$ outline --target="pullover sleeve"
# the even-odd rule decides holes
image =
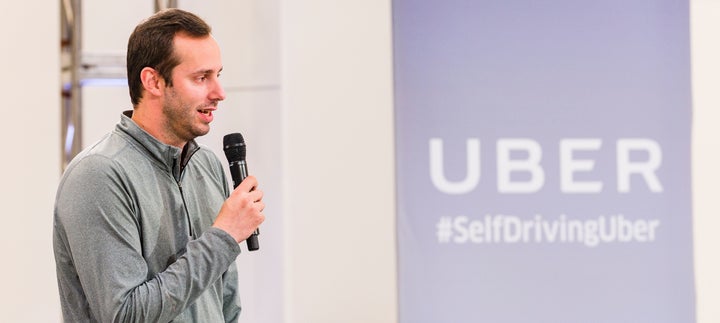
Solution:
[[[101,322],[168,322],[181,313],[223,275],[228,275],[227,284],[238,283],[234,261],[241,249],[236,241],[225,231],[211,227],[196,239],[189,242],[184,253],[180,256],[162,272],[150,278],[147,265],[143,257],[141,230],[138,221],[133,215],[133,205],[128,195],[125,182],[118,169],[112,166],[113,162],[105,157],[93,156],[84,160],[71,170],[73,174],[65,177],[58,192],[55,211],[57,236],[55,250],[62,249],[69,259],[56,259],[59,264],[63,262],[73,264],[58,270],[60,290],[81,289],[92,317]],[[78,311],[77,307],[68,309],[64,306],[63,311]],[[224,297],[224,302],[228,301],[227,297],[234,297],[234,286],[231,295]],[[81,286],[63,286],[63,284],[78,284]]]
[[[228,270],[223,276],[223,280],[224,284],[223,289],[223,311],[225,322],[230,323],[238,322],[241,311],[237,289],[238,285],[238,274],[236,265],[233,263]]]
[[[226,323],[234,323],[238,322],[241,311],[241,306],[238,288],[238,275],[236,263],[234,261],[223,275],[223,280],[224,284],[223,289],[223,313]],[[221,175],[221,179],[225,179],[226,175],[222,166],[217,158],[214,158],[217,169],[217,172]],[[226,199],[230,194],[230,188],[227,181],[222,180],[224,195]]]

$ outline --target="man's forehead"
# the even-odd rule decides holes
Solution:
[[[201,37],[191,37],[181,34],[177,34],[174,40],[175,54],[179,59],[179,66],[183,66],[189,73],[217,73],[223,69],[219,47],[217,43],[211,36]]]

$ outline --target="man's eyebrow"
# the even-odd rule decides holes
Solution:
[[[212,69],[199,70],[191,74],[198,75],[206,75],[216,73],[220,73],[223,69],[223,67],[216,71]]]

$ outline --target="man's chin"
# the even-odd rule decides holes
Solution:
[[[198,137],[206,135],[210,132],[210,127],[208,124],[207,126],[200,129],[196,129],[196,131],[192,134],[196,136],[194,137]]]

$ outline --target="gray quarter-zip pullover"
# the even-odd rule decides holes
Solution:
[[[237,293],[237,274],[234,262],[241,248],[228,233],[211,226],[230,190],[221,163],[213,152],[190,141],[183,150],[161,143],[136,125],[127,111],[112,132],[77,156],[68,166],[59,184],[54,212],[54,250],[63,317],[66,322],[236,322],[240,311]]]

